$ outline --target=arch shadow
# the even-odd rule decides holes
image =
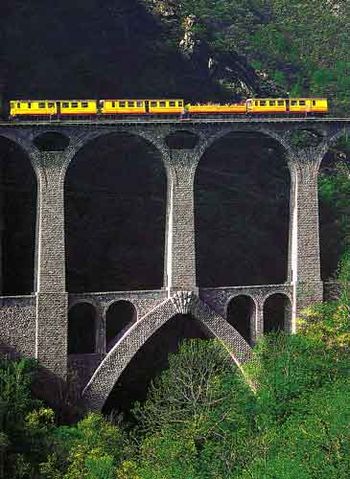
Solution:
[[[90,354],[95,352],[96,334],[96,309],[90,302],[77,302],[69,309],[68,316],[68,354]]]
[[[274,332],[281,331],[292,332],[292,307],[290,299],[286,294],[280,293],[274,293],[265,298],[263,309],[263,330],[264,334]]]
[[[110,351],[120,338],[131,325],[137,321],[137,312],[135,307],[131,301],[124,300],[120,300],[112,303],[108,308],[106,315],[106,352]]]
[[[161,152],[152,144],[141,136],[131,134],[104,133],[84,143],[69,164],[65,177],[65,225],[66,247],[67,287],[70,292],[112,291],[148,289],[160,289],[164,283],[165,226],[166,218],[167,174]]]

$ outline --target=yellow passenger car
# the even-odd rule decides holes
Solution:
[[[292,113],[327,113],[328,109],[328,103],[326,98],[289,98],[289,111]]]
[[[151,99],[149,100],[145,100],[145,109],[146,113],[157,114],[181,114],[184,109],[184,99]]]
[[[287,112],[287,100],[280,98],[255,98],[253,99],[248,99],[246,102],[246,107],[247,113],[260,114],[279,114]]]
[[[10,100],[10,117],[25,116],[53,116],[57,114],[57,103],[53,100]]]
[[[145,107],[145,100],[125,99],[104,99],[99,101],[99,111],[103,114],[107,115],[128,114],[143,114],[146,112]]]
[[[58,115],[77,115],[79,116],[84,115],[93,115],[97,113],[97,100],[58,100],[57,103]]]
[[[246,103],[234,104],[214,104],[208,103],[210,104],[202,104],[188,105],[187,110],[189,113],[196,114],[242,114],[246,113]]]

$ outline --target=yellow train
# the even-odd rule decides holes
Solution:
[[[72,117],[93,116],[114,117],[118,115],[175,115],[179,116],[208,115],[318,115],[328,113],[328,102],[326,98],[252,98],[240,103],[222,104],[211,103],[201,104],[185,103],[184,99],[105,99],[33,100],[10,100],[10,118],[23,118]]]

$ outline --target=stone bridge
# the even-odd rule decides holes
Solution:
[[[43,367],[65,380],[68,371],[75,371],[88,406],[93,409],[101,409],[114,385],[131,359],[152,334],[176,314],[190,314],[199,320],[210,335],[219,338],[239,366],[250,357],[251,346],[266,329],[265,308],[271,296],[283,297],[285,304],[283,326],[289,332],[296,332],[296,315],[301,308],[324,297],[324,285],[321,280],[320,271],[319,225],[317,176],[321,161],[331,145],[342,135],[350,132],[350,119],[276,119],[240,119],[132,120],[84,120],[0,123],[0,136],[18,145],[28,157],[35,172],[38,187],[36,221],[34,291],[29,296],[0,296],[0,347],[3,352],[37,358]],[[141,137],[160,153],[167,174],[167,194],[164,275],[164,286],[159,290],[73,293],[66,290],[64,203],[64,185],[67,168],[78,152],[92,140],[112,133],[124,133]],[[214,142],[232,132],[250,132],[263,134],[274,139],[284,150],[291,177],[288,269],[287,280],[284,284],[237,286],[228,285],[217,288],[202,288],[197,285],[194,210],[194,178],[200,159]],[[68,313],[81,304],[91,309],[93,318],[94,351],[82,354],[68,351]],[[235,297],[247,297],[250,303],[249,335],[244,338],[228,321],[228,307]],[[132,305],[133,311],[130,320],[112,341],[106,341],[106,321],[111,307],[122,302]]]

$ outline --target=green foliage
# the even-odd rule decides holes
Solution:
[[[224,431],[227,427],[235,429],[246,427],[244,416],[240,412],[249,406],[249,393],[243,394],[247,387],[241,378],[235,374],[236,369],[226,352],[216,341],[208,342],[200,340],[183,341],[180,354],[169,356],[169,368],[150,388],[147,401],[143,405],[137,404],[133,412],[139,424],[139,429],[143,434],[154,433],[165,427],[179,429],[190,430],[196,441],[202,441],[213,433],[213,429],[218,428]],[[227,406],[234,403],[235,407],[228,413]],[[240,397],[245,397],[245,401],[238,401]]]
[[[41,471],[44,477],[48,479],[56,479],[57,476],[63,479],[107,479],[115,477],[115,472],[117,464],[123,459],[126,449],[126,442],[123,433],[115,426],[110,423],[98,414],[90,414],[74,426],[61,426],[54,431],[52,452],[45,462],[41,463]]]
[[[212,49],[214,55],[235,53],[247,59],[249,63],[259,70],[265,72],[279,85],[293,96],[326,96],[330,98],[333,110],[343,114],[350,111],[350,67],[348,27],[350,19],[346,1],[334,2],[323,0],[304,2],[297,0],[226,0],[215,1],[209,0],[158,1],[144,0],[146,4],[150,4],[159,12],[174,11],[179,20],[178,36],[183,37],[185,21],[191,14],[195,20],[192,31],[200,42],[206,41]]]
[[[36,362],[29,360],[14,361],[3,359],[0,363],[0,477],[11,479],[25,477],[32,477],[36,469],[35,459],[40,459],[41,445],[45,438],[46,430],[39,431],[33,415],[35,410],[41,403],[32,397],[30,388],[36,367]]]

